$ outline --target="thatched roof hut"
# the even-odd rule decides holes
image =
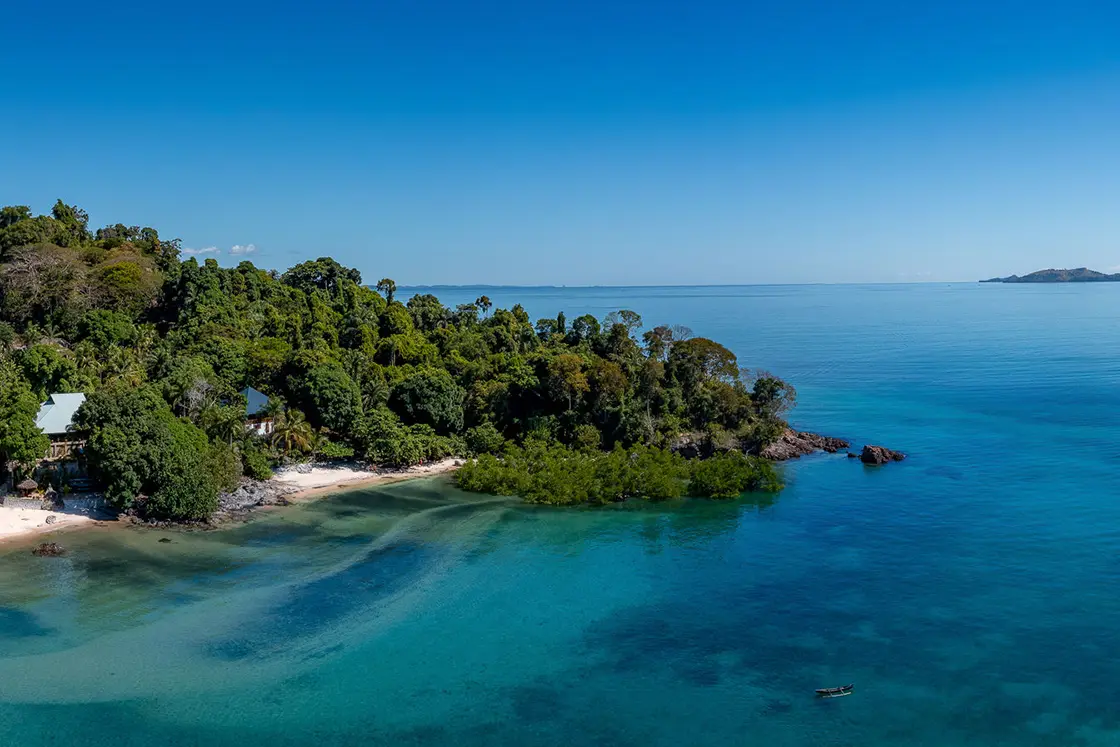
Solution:
[[[38,484],[32,479],[28,478],[18,484],[16,487],[17,492],[22,495],[29,495],[37,491],[39,488]]]

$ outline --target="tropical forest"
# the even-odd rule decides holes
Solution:
[[[457,455],[467,460],[454,476],[460,488],[553,504],[605,504],[632,498],[735,497],[746,491],[780,489],[779,474],[758,453],[782,435],[795,390],[777,377],[743,369],[732,351],[681,326],[651,325],[626,308],[607,315],[532,319],[520,305],[496,309],[486,296],[451,309],[430,293],[404,294],[388,277],[367,285],[360,273],[327,257],[305,261],[283,272],[260,269],[246,260],[232,268],[184,254],[179,241],[164,239],[156,229],[116,224],[92,230],[86,212],[59,200],[46,216],[20,205],[0,208],[0,466],[13,476],[30,473],[48,450],[47,437],[34,426],[39,406],[55,392],[86,395],[73,423],[84,439],[83,465],[111,505],[149,517],[174,520],[204,519],[215,510],[219,494],[248,479],[264,480],[280,465],[313,460],[351,460],[398,468]],[[266,436],[246,427],[246,398],[239,393],[250,387],[266,395],[274,428]]]

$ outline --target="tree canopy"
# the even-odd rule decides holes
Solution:
[[[60,200],[46,216],[20,205],[0,208],[0,454],[7,463],[29,464],[46,446],[33,427],[34,409],[50,392],[82,392],[90,396],[78,419],[89,436],[88,464],[115,503],[174,518],[203,517],[238,473],[262,476],[281,461],[350,453],[385,465],[409,465],[451,454],[505,454],[498,460],[519,460],[510,446],[548,455],[558,477],[573,463],[619,473],[593,495],[610,501],[641,490],[662,498],[693,482],[713,495],[734,490],[741,463],[694,478],[681,472],[665,450],[689,432],[733,451],[756,453],[786,427],[781,418],[794,400],[793,388],[774,376],[742,373],[737,355],[718,343],[667,323],[649,328],[637,313],[623,308],[599,318],[589,315],[532,320],[522,307],[496,308],[488,296],[450,309],[429,293],[404,297],[390,277],[366,287],[359,272],[326,257],[303,262],[280,274],[244,262],[234,267],[180,256],[180,244],[151,228],[113,224],[91,231],[87,213]],[[245,412],[238,392],[248,385],[268,394],[277,423],[267,440],[237,427]],[[650,474],[650,482],[633,476],[634,464]],[[653,483],[653,473],[669,473],[674,481]]]

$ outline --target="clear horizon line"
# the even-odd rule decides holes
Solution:
[[[909,281],[827,282],[717,283],[675,284],[634,284],[630,285],[608,284],[583,285],[579,284],[566,285],[544,284],[500,284],[486,283],[438,284],[406,284],[398,286],[398,290],[421,289],[490,288],[529,289],[584,289],[607,288],[714,288],[759,287],[824,286],[859,286],[969,284],[984,284],[986,280],[948,280],[924,281]]]

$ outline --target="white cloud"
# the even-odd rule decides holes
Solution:
[[[234,256],[252,254],[258,250],[254,243],[243,245],[235,245],[230,249],[229,253]]]
[[[212,247],[200,248],[201,249],[184,248],[181,253],[188,255],[216,254],[221,252],[217,247],[210,246]]]

